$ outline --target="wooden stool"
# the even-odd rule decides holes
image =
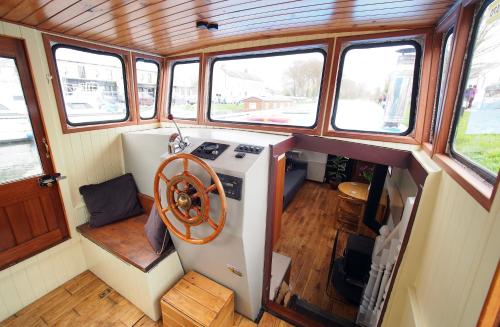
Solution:
[[[234,304],[234,291],[224,287],[202,275],[195,272],[189,272],[172,288],[161,298],[161,305],[163,321],[163,326],[175,327],[178,326],[193,326],[202,327],[214,326],[229,327],[233,326]]]

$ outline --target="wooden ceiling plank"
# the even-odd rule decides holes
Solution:
[[[297,27],[298,24],[312,23],[326,25],[334,21],[351,22],[356,23],[357,21],[372,20],[377,20],[378,18],[391,19],[398,19],[408,17],[420,18],[441,16],[445,9],[432,9],[428,10],[416,11],[412,12],[401,10],[390,15],[383,11],[379,12],[375,11],[357,15],[357,20],[353,21],[352,13],[337,14],[332,16],[330,15],[320,15],[316,16],[313,14],[309,16],[293,18],[285,18],[277,20],[253,20],[251,24],[246,24],[246,22],[241,22],[228,26],[222,30],[213,33],[209,31],[198,31],[199,35],[192,35],[195,33],[190,33],[180,36],[172,38],[168,36],[156,39],[156,42],[166,43],[172,45],[176,42],[180,42],[184,40],[191,42],[195,37],[197,41],[202,39],[200,35],[204,35],[209,38],[214,37],[214,38],[221,37],[235,33],[241,33],[242,30],[257,31],[262,29],[266,29],[274,27],[288,26]],[[133,42],[134,46],[147,46],[154,45],[155,41],[146,43],[139,43]],[[271,16],[265,19],[272,19]]]
[[[236,0],[230,0],[212,4],[208,6],[193,8],[188,10],[172,12],[165,11],[159,12],[153,17],[146,17],[147,22],[142,19],[136,20],[116,29],[116,32],[121,32],[125,30],[133,30],[134,33],[139,32],[148,33],[149,29],[152,32],[161,29],[168,29],[165,22],[173,26],[176,24],[180,25],[189,22],[194,25],[195,21],[202,19],[212,21],[220,14],[224,14],[233,15],[239,12],[243,12],[247,10],[256,9],[260,12],[267,10],[272,6],[280,5],[285,8],[295,5],[304,6],[304,0],[289,1],[283,0],[259,0],[255,1],[249,0],[245,2]],[[321,4],[330,4],[336,1],[314,0],[309,0],[308,3],[312,3],[312,5]],[[113,38],[116,34],[107,33],[103,39]],[[353,0],[342,0],[351,2]]]
[[[303,1],[291,2],[279,2],[269,7],[259,6],[244,10],[229,11],[223,10],[213,10],[213,15],[208,17],[202,13],[187,16],[178,20],[174,20],[174,17],[169,17],[169,21],[161,20],[159,25],[151,22],[147,25],[140,25],[136,27],[129,26],[129,31],[126,35],[131,35],[135,41],[152,38],[156,31],[168,32],[168,34],[173,36],[173,32],[179,30],[186,30],[189,34],[195,30],[194,23],[200,16],[207,20],[217,22],[220,26],[224,27],[226,23],[236,20],[251,19],[258,18],[258,15],[266,14],[280,16],[297,12],[324,10],[332,10],[336,11],[345,8],[352,8],[356,6],[351,0],[341,1],[331,1],[327,2],[319,0],[305,6]],[[382,6],[384,5],[394,7],[397,5],[413,4],[411,5],[421,4],[422,0],[404,0],[394,1],[390,3],[381,0],[373,4],[362,6],[362,10],[367,10],[371,7]],[[106,41],[113,40],[117,45],[127,41],[124,36],[117,35],[101,40]],[[432,4],[449,4],[450,0],[436,1]],[[239,9],[237,5],[230,9]],[[174,35],[179,35],[179,32]]]
[[[35,27],[62,11],[66,8],[71,6],[79,0],[53,0],[44,6],[35,11],[30,15],[26,17],[22,20],[22,23],[30,25]]]
[[[54,30],[58,26],[66,22],[67,22],[73,18],[78,16],[85,12],[89,11],[107,1],[108,0],[81,0],[76,3],[66,8],[44,22],[38,25],[39,28],[47,30]]]
[[[354,15],[360,17],[368,15],[363,12],[378,14],[384,12],[389,15],[396,12],[401,12],[401,10],[409,11],[417,9],[417,11],[428,10],[441,10],[441,12],[445,12],[449,6],[449,1],[436,2],[436,3],[417,6],[415,4],[417,1],[400,1],[401,6],[396,7],[394,4],[389,8],[382,8],[378,9],[379,5],[362,6],[360,10],[355,10]],[[258,14],[255,13],[250,16],[244,16],[237,18],[233,18],[219,22],[220,30],[227,30],[232,24],[250,20],[253,22],[266,17],[271,18],[281,17],[281,20],[288,20],[294,18],[298,18],[302,16],[309,15],[313,12],[318,15],[327,14],[331,9],[312,10],[304,11],[288,10],[282,9],[273,14],[274,11]],[[196,29],[191,22],[189,28],[175,31],[175,24],[172,28],[165,26],[161,31],[168,30],[168,38],[182,37],[182,35],[195,33]],[[138,37],[136,31],[131,32],[134,44],[144,44],[148,41],[158,40],[152,29],[150,33],[142,37]],[[349,7],[346,6],[333,9],[336,15],[343,13],[352,13],[352,6]],[[118,45],[124,45],[130,43],[130,38],[120,37],[111,41]],[[167,35],[162,38],[167,38]]]
[[[107,23],[103,23],[78,35],[84,38],[90,38],[97,40],[107,35],[106,32],[110,30],[113,31],[123,25],[127,26],[134,20],[144,17],[151,17],[159,12],[172,11],[178,11],[189,10],[187,9],[206,5],[214,2],[225,1],[223,0],[195,0],[191,1],[183,0],[170,0],[166,1],[162,1],[152,5],[148,6],[142,8],[119,17],[115,17]]]
[[[350,28],[359,30],[359,27],[372,27],[399,26],[407,25],[411,26],[414,22],[420,26],[424,25],[429,26],[435,23],[438,16],[430,17],[416,17],[412,14],[407,17],[395,19],[393,18],[367,19],[353,24],[351,20],[347,19],[335,21],[334,23],[320,26],[315,22],[311,22],[303,26],[296,26],[295,24],[279,25],[281,27],[273,29],[272,25],[266,26],[261,30],[249,29],[254,30],[253,35],[259,35],[263,38],[270,37],[274,37],[273,34],[285,33],[292,35],[300,30],[308,28],[312,31],[315,30],[323,30],[334,29],[340,27]],[[244,38],[248,31],[246,30],[241,32],[237,32],[225,35],[217,39],[211,38],[206,39],[200,38],[196,43],[203,44],[207,44],[225,41],[231,39]],[[186,47],[191,44],[193,44],[193,41],[186,39],[181,42],[166,44],[163,46],[155,49],[159,54],[168,53],[168,51],[177,48]]]
[[[18,0],[3,0],[1,1],[0,2],[0,17],[2,17],[12,10],[18,5],[20,4],[20,1]]]
[[[53,0],[24,0],[14,7],[6,14],[2,17],[8,21],[17,22],[21,21],[25,18],[34,12],[47,4]]]
[[[436,23],[430,19],[418,20],[411,19],[406,21],[385,22],[381,24],[365,23],[355,25],[349,24],[329,25],[319,30],[315,24],[304,28],[284,29],[278,29],[270,31],[265,31],[258,33],[232,36],[217,40],[202,41],[194,43],[187,43],[180,46],[170,47],[163,49],[156,49],[157,53],[166,56],[176,56],[199,51],[203,51],[203,49],[242,42],[275,38],[279,38],[302,35],[312,35],[350,32],[365,33],[371,31],[397,30],[410,29],[427,28],[432,26]]]
[[[75,26],[65,26],[63,33],[70,35],[76,36],[80,35],[85,32],[103,24],[108,23],[119,17],[123,16],[141,9],[152,4],[164,1],[165,0],[145,0],[139,1],[135,0],[131,1],[131,2],[127,0],[123,5],[112,9],[109,11],[101,14],[91,19],[86,21],[82,21],[78,18],[74,25]]]
[[[72,29],[75,29],[79,26],[107,14],[112,11],[116,10],[117,11],[122,8],[136,1],[134,0],[108,0],[99,5],[76,16],[67,21],[56,26],[51,30],[59,33],[65,33]]]
[[[303,28],[285,29],[281,29],[269,31],[265,31],[258,33],[232,36],[217,40],[202,41],[194,43],[188,43],[180,46],[172,47],[168,47],[165,49],[156,49],[158,53],[164,56],[176,56],[194,52],[198,52],[210,47],[222,46],[226,44],[236,44],[242,42],[275,38],[284,38],[292,36],[314,35],[334,33],[342,33],[349,32],[364,33],[372,31],[397,30],[412,29],[427,28],[434,26],[435,22],[429,19],[417,20],[413,20],[392,22],[386,22],[382,24],[377,24],[369,23],[359,24],[355,26],[343,24],[326,26],[321,29],[314,25]]]

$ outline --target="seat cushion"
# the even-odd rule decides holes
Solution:
[[[85,237],[102,248],[130,264],[145,272],[149,271],[152,268],[164,258],[174,251],[175,249],[171,241],[167,244],[166,249],[162,254],[157,254],[151,246],[147,238],[144,230],[144,226],[148,218],[147,214],[134,217],[104,226],[96,228],[91,227],[88,223],[78,226],[77,230]]]
[[[139,215],[143,213],[143,209],[140,204],[138,198],[138,191],[134,180],[132,174],[126,174],[99,184],[94,184],[82,186],[79,189],[90,214],[89,222],[91,227],[98,227],[127,218]]]
[[[296,169],[298,170],[293,170],[286,172],[284,186],[284,208],[289,204],[304,182],[307,174],[307,170],[303,169]]]
[[[150,212],[149,217],[144,227],[144,230],[150,244],[154,250],[157,254],[161,254],[165,250],[166,246],[170,240],[170,236],[168,231],[165,225],[161,219],[159,215],[155,205],[153,205]]]

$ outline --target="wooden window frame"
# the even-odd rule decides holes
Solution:
[[[42,34],[45,51],[47,58],[56,100],[62,130],[64,134],[78,132],[118,127],[137,124],[138,112],[135,97],[135,92],[132,56],[131,52],[124,50],[62,37],[46,34]],[[97,123],[85,125],[73,126],[68,124],[67,119],[62,91],[57,70],[56,61],[52,51],[52,46],[59,44],[87,49],[100,52],[106,52],[120,56],[123,60],[125,70],[124,75],[126,80],[125,83],[127,88],[126,97],[128,104],[128,119],[121,122],[101,123]]]
[[[297,133],[311,135],[321,135],[322,123],[324,116],[327,99],[329,76],[331,68],[334,39],[319,39],[315,40],[285,43],[254,47],[214,52],[207,54],[203,54],[201,67],[203,72],[200,78],[203,78],[203,108],[202,123],[208,126],[244,129],[256,131],[263,131],[287,133]],[[325,60],[323,70],[323,78],[321,84],[319,100],[318,113],[315,126],[311,128],[280,125],[228,122],[210,121],[208,115],[208,102],[209,78],[207,78],[207,71],[210,71],[211,62],[218,57],[258,54],[281,52],[286,52],[301,49],[313,49],[316,48],[322,49],[325,53]]]
[[[328,103],[326,113],[326,119],[324,119],[322,136],[371,140],[400,143],[415,144],[420,144],[422,138],[423,128],[423,120],[425,113],[426,101],[427,97],[431,62],[432,29],[428,28],[394,32],[389,32],[342,37],[337,38],[334,51],[330,87],[328,98]],[[338,82],[340,65],[340,60],[343,50],[350,45],[355,44],[362,44],[380,42],[408,40],[417,40],[421,39],[422,53],[420,67],[420,76],[414,122],[415,122],[412,132],[405,136],[390,134],[385,134],[370,132],[344,131],[334,130],[331,125],[331,120],[333,112],[333,106],[336,95],[336,86]]]
[[[451,30],[453,30],[454,38],[456,37],[456,32],[460,8],[459,4],[457,3],[445,14],[438,24],[433,37],[431,71],[429,85],[429,89],[427,101],[427,105],[424,122],[424,131],[422,139],[422,147],[430,157],[432,155],[434,142],[430,143],[431,131],[434,126],[434,141],[436,140],[438,133],[439,126],[435,125],[434,121],[439,94],[439,90],[438,89],[444,78],[446,79],[446,87],[444,91],[441,107],[441,116],[444,109],[444,101],[446,97],[446,93],[448,88],[448,83],[451,73],[451,60],[453,56],[453,48],[454,40],[452,46],[452,51],[448,68],[448,72],[446,76],[440,76],[441,74],[442,58],[445,44],[444,44],[446,35]]]
[[[432,158],[462,187],[484,208],[489,211],[491,207],[499,186],[500,178],[500,173],[497,174],[496,181],[492,184],[488,183],[479,176],[470,168],[461,163],[452,157],[448,152],[448,145],[451,138],[456,104],[459,94],[464,70],[466,69],[464,60],[469,50],[470,37],[473,32],[473,28],[476,20],[477,12],[480,6],[480,1],[464,1],[459,7],[459,11],[455,31],[455,35],[452,56],[449,69],[448,81],[443,103],[442,116],[439,126],[436,126],[436,133],[434,143],[432,147]]]
[[[140,53],[132,53],[133,72],[134,80],[134,88],[135,106],[137,109],[137,113],[136,115],[138,124],[148,124],[159,121],[162,114],[163,109],[164,83],[164,76],[163,78],[164,71],[163,58],[158,56],[149,55]],[[143,119],[140,114],[139,95],[137,75],[137,67],[136,65],[138,60],[142,60],[146,62],[152,62],[158,65],[158,74],[156,96],[155,111],[154,117]]]
[[[184,118],[178,118],[174,117],[177,122],[184,124],[190,124],[199,125],[203,124],[202,115],[203,117],[202,91],[204,79],[202,77],[204,73],[203,71],[202,64],[203,54],[197,54],[169,57],[165,59],[165,86],[164,90],[165,96],[163,101],[164,103],[164,114],[160,118],[161,121],[169,121],[167,117],[170,113],[171,100],[172,100],[173,74],[175,65],[179,63],[192,62],[199,61],[198,91],[197,112],[196,117],[192,119]]]

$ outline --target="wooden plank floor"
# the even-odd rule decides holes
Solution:
[[[258,325],[260,327],[292,327],[294,326],[278,318],[273,316],[270,314],[266,312],[265,311]]]
[[[290,284],[293,293],[298,295],[302,299],[324,310],[352,321],[356,318],[358,308],[345,300],[331,288],[331,297],[326,292],[330,260],[336,231],[335,226],[335,211],[337,203],[337,191],[331,189],[329,185],[306,181],[283,214],[281,235],[279,240],[275,246],[274,251],[290,257],[292,261]],[[341,253],[341,249],[337,248],[337,254]]]
[[[13,326],[25,327],[34,326],[125,326],[143,327],[162,326],[162,321],[154,322],[140,310],[92,273],[90,271],[86,271],[36,301],[0,323],[0,327]],[[235,312],[234,326],[243,327],[254,327],[258,325]]]

